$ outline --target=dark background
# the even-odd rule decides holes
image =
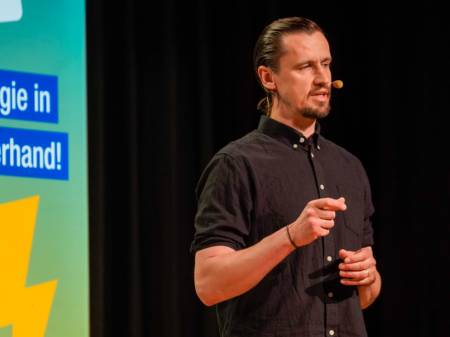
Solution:
[[[370,336],[450,336],[448,313],[449,287],[449,199],[450,188],[448,154],[450,24],[446,10],[418,4],[396,12],[378,3],[341,8],[322,2],[291,2],[261,1],[251,4],[244,1],[175,1],[153,2],[134,0],[119,2],[97,0],[88,2],[87,14],[90,169],[91,259],[91,336],[137,336],[217,337],[214,308],[205,308],[196,297],[193,284],[193,257],[189,253],[195,210],[194,188],[202,170],[215,152],[230,141],[256,128],[260,114],[255,107],[264,92],[258,87],[252,68],[252,48],[261,30],[274,19],[287,16],[303,16],[313,19],[327,32],[332,49],[334,78],[345,80],[344,90],[334,92],[332,113],[322,124],[324,135],[358,156],[364,164],[371,182],[376,213],[374,224],[376,244],[374,250],[383,279],[382,294],[374,305],[364,312]]]

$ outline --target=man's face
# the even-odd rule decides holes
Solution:
[[[331,73],[330,69],[331,57],[329,45],[324,35],[320,32],[315,32],[311,34],[301,33],[296,33],[288,34],[282,37],[282,53],[280,58],[278,71],[273,73],[273,79],[276,85],[276,94],[278,101],[279,107],[286,112],[296,114],[309,118],[322,118],[328,115],[330,108],[330,92]]]

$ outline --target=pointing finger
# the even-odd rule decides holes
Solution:
[[[324,198],[312,200],[309,204],[319,209],[325,210],[338,211],[342,211],[346,210],[345,198],[342,197],[338,199],[328,198]]]

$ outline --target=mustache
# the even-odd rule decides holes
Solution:
[[[330,89],[327,87],[321,87],[317,89],[310,92],[310,94],[311,96],[316,95],[329,95],[330,93]]]
[[[342,89],[344,85],[344,82],[341,80],[336,80],[332,82],[331,82],[328,84],[323,84],[319,86],[316,90],[312,91],[310,95],[325,94],[329,95],[332,88],[337,89]]]

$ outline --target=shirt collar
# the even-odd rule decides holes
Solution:
[[[286,144],[290,146],[295,148],[298,146],[307,147],[313,144],[315,148],[320,149],[320,124],[316,121],[314,134],[307,138],[300,132],[291,127],[286,125],[271,118],[267,116],[263,115],[260,119],[258,130],[262,133],[281,141]]]

